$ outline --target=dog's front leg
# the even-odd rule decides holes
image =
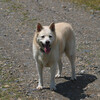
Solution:
[[[39,76],[37,89],[42,89],[43,87],[43,66],[39,64],[37,64],[37,68],[38,74]]]
[[[58,71],[55,77],[57,78],[61,77],[62,68],[62,64],[61,60],[59,60],[58,65]]]
[[[55,76],[56,68],[57,64],[54,64],[54,65],[50,67],[51,75],[50,88],[50,90],[56,90],[55,81]]]

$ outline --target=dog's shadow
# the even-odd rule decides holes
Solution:
[[[86,90],[84,90],[88,84],[89,84],[96,80],[98,78],[96,76],[88,74],[81,74],[77,76],[77,80],[73,82],[69,80],[71,79],[68,77],[61,77],[67,80],[66,82],[62,83],[60,83],[56,85],[57,89],[55,92],[59,94],[64,96],[65,97],[69,98],[71,100],[78,100],[83,99],[87,96],[89,96],[83,92]]]

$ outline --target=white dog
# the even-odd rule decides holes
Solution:
[[[36,31],[34,36],[33,43],[33,54],[36,61],[36,65],[38,70],[39,78],[39,82],[37,88],[38,89],[42,89],[43,87],[43,78],[42,73],[43,67],[50,67],[51,74],[50,89],[51,90],[56,90],[55,81],[55,77],[56,67],[58,63],[58,71],[56,75],[56,77],[60,77],[61,76],[62,66],[61,57],[63,53],[65,53],[69,59],[71,64],[72,72],[71,80],[72,78],[72,80],[76,79],[75,70],[75,37],[73,31],[73,30],[70,24],[62,22],[63,23],[59,23],[55,24],[53,23],[49,26],[43,26],[39,23],[38,23]]]

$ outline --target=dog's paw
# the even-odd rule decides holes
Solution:
[[[50,90],[52,91],[56,90],[56,86],[54,85],[52,86],[50,86]]]
[[[56,74],[55,77],[56,78],[60,78],[62,76],[60,74]]]
[[[38,91],[39,90],[43,89],[43,86],[39,86],[41,85],[37,86]]]

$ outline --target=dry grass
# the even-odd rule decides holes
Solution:
[[[100,10],[100,0],[70,0],[73,2],[80,5],[86,5],[88,8],[96,10]]]

